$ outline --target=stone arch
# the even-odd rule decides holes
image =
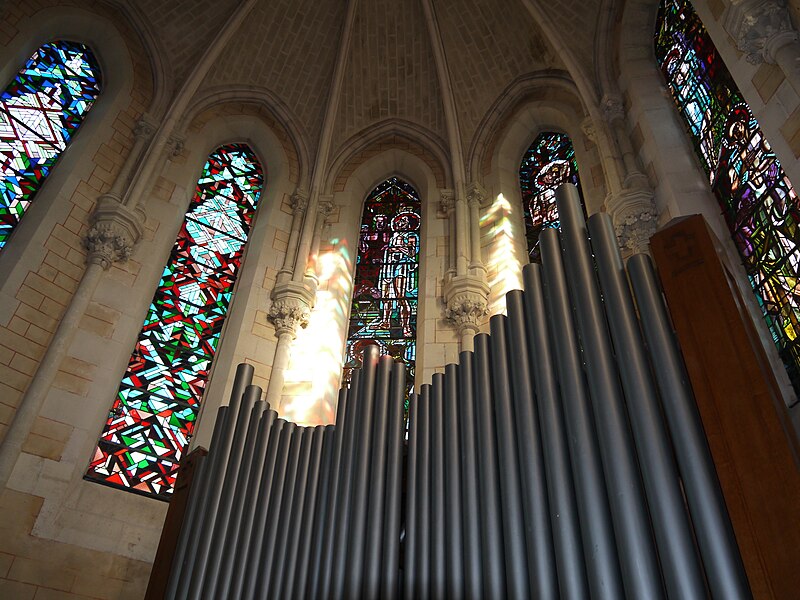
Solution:
[[[304,382],[299,380],[303,371],[304,344],[313,345],[318,370],[327,369],[324,386],[318,386],[310,403],[303,398],[284,400],[283,406],[290,418],[304,414],[303,422],[332,422],[336,406],[336,391],[339,385],[347,331],[358,240],[364,202],[370,192],[381,182],[395,175],[414,186],[422,202],[422,215],[420,265],[420,294],[417,323],[417,385],[428,379],[435,370],[443,370],[446,361],[454,361],[459,350],[455,334],[441,319],[440,280],[444,273],[446,257],[436,249],[446,247],[446,222],[438,211],[439,191],[443,178],[442,172],[435,172],[427,160],[408,147],[400,147],[384,147],[368,154],[348,175],[341,186],[321,198],[333,202],[335,208],[322,239],[319,262],[322,274],[317,299],[307,329],[300,332],[292,347],[292,361],[286,375],[285,395],[295,387],[299,390]],[[333,185],[336,171],[332,171],[327,183]],[[323,336],[328,340],[322,343]]]
[[[508,238],[503,240],[502,249],[495,243],[484,248],[484,257],[492,285],[491,302],[492,310],[502,310],[504,293],[521,284],[511,278],[501,278],[501,273],[509,270],[507,253],[514,255],[510,270],[518,269],[528,261],[519,178],[520,163],[526,151],[540,132],[547,131],[566,133],[573,141],[588,213],[600,211],[606,195],[604,174],[597,147],[585,134],[581,127],[587,118],[583,105],[572,82],[564,76],[542,74],[516,82],[499,97],[494,108],[487,116],[471,146],[470,157],[470,173],[473,180],[482,180],[489,194],[490,205],[484,211],[483,228],[499,227]],[[498,226],[501,220],[505,221],[503,227]],[[489,235],[496,241],[498,237]]]
[[[13,297],[29,273],[39,269],[47,254],[46,242],[51,235],[71,217],[80,223],[80,229],[71,233],[81,236],[88,226],[89,215],[98,196],[109,189],[133,143],[133,127],[147,109],[154,95],[152,72],[146,49],[141,46],[134,32],[116,18],[84,9],[49,8],[35,12],[13,24],[16,32],[7,45],[0,48],[0,80],[4,86],[13,78],[24,63],[43,43],[57,39],[67,39],[87,44],[99,62],[103,78],[101,93],[78,133],[43,184],[4,252],[0,256],[0,291]],[[13,303],[1,303],[0,308],[0,323],[7,321],[5,310],[17,308]],[[76,241],[74,250],[84,252]]]
[[[198,95],[192,103],[176,129],[188,135],[201,128],[210,120],[216,118],[232,118],[246,115],[259,120],[267,125],[279,141],[284,153],[288,160],[290,180],[299,186],[307,189],[310,185],[310,175],[311,167],[309,147],[296,116],[277,96],[268,90],[239,87],[213,88]]]
[[[161,223],[155,239],[142,241],[133,258],[146,255],[154,257],[151,264],[143,265],[142,274],[148,284],[157,280],[184,216],[186,208],[194,193],[197,178],[209,154],[225,143],[244,143],[252,149],[258,158],[265,174],[265,183],[249,236],[235,288],[235,294],[227,316],[211,374],[222,373],[209,378],[209,385],[198,417],[199,423],[192,445],[209,443],[213,418],[205,419],[204,414],[213,414],[230,392],[231,375],[240,361],[256,363],[256,379],[262,381],[267,377],[272,354],[264,349],[264,339],[248,334],[267,325],[263,314],[277,271],[283,263],[285,249],[279,241],[288,237],[292,212],[289,199],[296,189],[299,171],[297,155],[285,132],[262,106],[238,102],[222,102],[202,111],[188,124],[182,152],[172,159],[161,175],[147,206],[149,217]],[[150,288],[147,293],[138,294],[135,310],[142,315],[152,294]],[[226,331],[242,331],[243,335],[226,337]]]
[[[349,178],[360,166],[386,150],[397,149],[402,150],[411,155],[419,157],[429,168],[436,178],[437,185],[441,188],[452,186],[453,177],[449,165],[448,155],[444,142],[424,128],[400,119],[388,119],[350,137],[338,150],[330,164],[323,188],[327,194],[346,190]]]

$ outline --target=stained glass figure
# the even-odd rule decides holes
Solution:
[[[177,467],[194,431],[195,422],[231,299],[243,252],[264,181],[261,165],[246,145],[230,144],[218,148],[208,159],[156,292],[87,473],[88,479],[163,498],[170,496],[174,486]]]
[[[555,197],[555,189],[563,183],[572,183],[580,188],[577,164],[572,143],[569,137],[565,134],[553,132],[541,132],[524,155],[520,168],[520,183],[522,195],[528,252],[531,262],[540,262],[539,239],[542,231],[547,228],[560,228],[560,223]]]
[[[685,121],[695,149],[723,212],[770,331],[796,391],[800,392],[800,286],[800,230],[800,206],[794,189],[696,13],[686,0],[662,0],[655,39],[656,56],[679,110]]]
[[[345,382],[349,380],[352,369],[360,366],[364,347],[370,344],[377,344],[381,354],[387,354],[407,365],[407,391],[413,389],[417,319],[420,211],[421,203],[414,188],[400,179],[393,177],[383,182],[373,190],[365,202],[360,234],[344,371]]]
[[[3,163],[0,178],[0,251],[4,246],[61,154],[70,142],[99,94],[101,85],[100,70],[92,53],[85,45],[67,41],[57,41],[41,46],[0,96],[0,159]]]

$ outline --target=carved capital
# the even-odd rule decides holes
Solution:
[[[168,157],[172,158],[176,157],[181,154],[184,148],[185,144],[184,138],[176,135],[171,135],[168,139],[166,143],[166,150]]]
[[[615,94],[611,95],[605,95],[602,100],[601,105],[604,117],[609,124],[624,120],[624,104],[622,98]]]
[[[294,340],[298,326],[304,328],[307,326],[310,315],[310,310],[308,306],[290,299],[283,299],[273,301],[268,314],[268,319],[274,324],[278,338],[285,333],[289,333]]]
[[[330,215],[334,212],[336,206],[332,200],[332,196],[327,196],[325,197],[321,197],[318,206],[318,212],[323,222],[325,222]]]
[[[470,205],[484,206],[489,197],[487,190],[482,185],[476,181],[474,181],[467,185],[466,192],[467,203]]]
[[[133,131],[135,137],[138,138],[148,139],[152,137],[156,130],[156,126],[152,123],[144,118],[141,118],[136,124]]]
[[[454,193],[452,189],[440,189],[440,209],[445,215],[449,215],[452,210],[454,210],[455,202],[454,197]]]
[[[584,134],[589,141],[596,144],[596,128],[594,122],[590,117],[586,117],[581,124],[581,128]]]
[[[749,63],[757,65],[763,62],[774,63],[774,52],[784,44],[793,42],[798,39],[797,31],[793,29],[785,0],[733,0],[725,16],[724,27],[736,42],[738,49],[745,53],[746,59]]]
[[[612,217],[617,237],[621,248],[634,253],[647,252],[650,237],[655,233],[657,221],[657,213],[652,192],[647,189],[625,189],[607,199],[608,210]]]
[[[302,328],[307,326],[313,304],[314,292],[309,286],[298,282],[289,281],[275,286],[271,294],[272,301],[267,318],[275,326],[277,338],[287,332],[294,340],[298,326]]]
[[[129,257],[142,234],[145,217],[143,211],[139,208],[132,210],[120,203],[119,199],[110,194],[105,194],[99,198],[90,222],[90,227],[84,239],[84,245],[88,251],[87,262],[91,264],[100,264],[104,269],[108,269],[114,262],[125,262]]]
[[[467,275],[455,277],[447,282],[444,289],[445,307],[445,316],[455,328],[459,336],[471,331],[474,333],[478,332],[481,324],[488,312],[488,305],[489,287],[484,278]]]
[[[292,208],[295,214],[300,214],[304,213],[307,207],[308,201],[308,192],[301,188],[298,188],[292,195],[290,200]]]

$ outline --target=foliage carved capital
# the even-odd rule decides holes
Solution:
[[[309,286],[298,282],[290,281],[276,285],[271,294],[272,302],[266,318],[275,326],[277,338],[287,332],[294,340],[296,336],[298,327],[305,328],[308,324],[313,303],[314,292]]]
[[[90,227],[84,239],[84,245],[88,252],[87,262],[91,264],[100,264],[104,269],[108,269],[113,263],[126,261],[131,255],[136,244],[141,237],[145,218],[144,212],[139,208],[131,210],[120,202],[118,198],[110,194],[105,194],[99,198],[94,212],[90,221]]]
[[[647,252],[650,238],[655,232],[657,224],[657,214],[653,194],[648,189],[625,189],[611,197],[607,201],[608,210],[612,217],[619,244],[622,249],[634,253]]]
[[[488,307],[489,287],[484,278],[467,275],[454,277],[445,284],[444,292],[445,306],[445,317],[455,328],[459,336],[468,332],[477,333],[481,324],[488,313]]]
[[[467,185],[466,192],[467,204],[472,205],[474,204],[480,207],[485,205],[489,197],[487,190],[477,181],[473,181]]]

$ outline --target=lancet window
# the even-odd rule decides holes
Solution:
[[[194,432],[197,415],[228,311],[252,221],[264,183],[262,168],[252,150],[245,145],[229,144],[220,147],[209,156],[153,299],[86,475],[87,479],[157,497],[167,498],[174,487],[177,467]]]
[[[43,44],[31,57],[0,96],[0,159],[2,166],[0,177],[0,251],[3,248],[62,153],[68,146],[101,91],[101,73],[95,57],[86,45],[61,40]]]
[[[572,183],[580,188],[577,164],[571,139],[566,134],[555,132],[541,132],[526,152],[521,163],[519,173],[526,232],[527,246],[531,262],[540,262],[539,245],[539,237],[544,229],[561,227],[555,200],[555,189],[563,183]]]
[[[662,0],[658,16],[655,40],[656,58],[692,140],[693,146],[721,208],[768,327],[795,389],[800,392],[800,258],[798,222],[800,217],[797,195],[757,121],[731,76],[699,18],[686,0]]]
[[[379,185],[370,193],[365,202],[361,224],[344,371],[345,380],[349,380],[352,369],[360,366],[364,347],[370,344],[377,344],[381,353],[390,355],[407,366],[407,389],[413,388],[416,343],[421,211],[421,202],[413,186],[394,176]]]

